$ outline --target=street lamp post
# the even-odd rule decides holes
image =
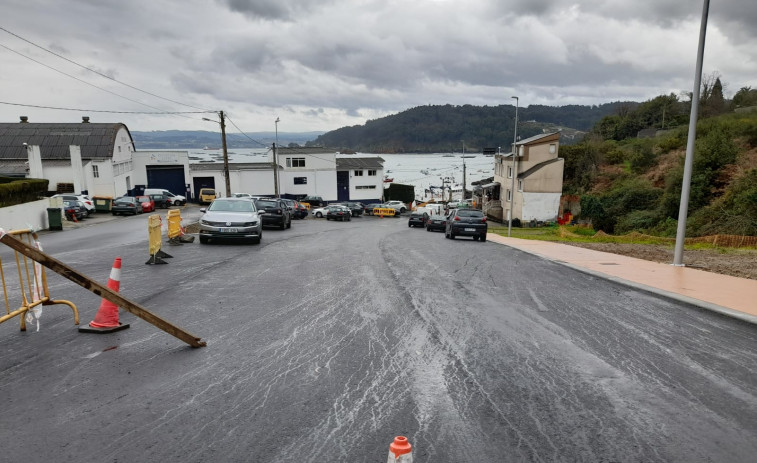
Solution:
[[[465,145],[464,140],[461,140],[462,144],[462,148],[463,156],[462,154],[463,164],[463,175],[462,196],[462,200],[463,202],[467,199],[466,192],[466,174],[465,153]]]
[[[516,104],[514,130],[514,137],[512,153],[513,160],[512,161],[512,170],[511,175],[512,179],[510,192],[508,226],[508,237],[511,236],[514,196],[515,188],[516,166],[517,144],[518,111],[519,99],[517,96],[510,97],[516,100]]]
[[[220,124],[222,137],[223,156],[226,197],[230,197],[231,195],[230,179],[229,174],[228,156],[226,136],[225,129],[225,117],[223,111],[219,111],[220,122],[211,119],[205,118],[201,118],[205,121],[215,122]]]
[[[277,160],[278,140],[278,131],[277,127],[280,120],[278,116],[275,121],[275,141],[273,149],[274,171],[274,179],[275,197],[278,198],[280,197],[279,184],[278,159]]]

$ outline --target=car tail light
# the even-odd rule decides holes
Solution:
[[[459,221],[461,220],[460,217],[456,216],[454,219],[455,221]]]
[[[487,220],[486,217],[482,217],[482,221],[484,224]]]

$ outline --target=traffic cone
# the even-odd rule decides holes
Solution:
[[[390,447],[387,463],[412,463],[412,447],[407,438],[403,436],[396,436]]]
[[[129,328],[130,324],[123,324],[119,322],[118,306],[111,302],[103,298],[99,309],[93,321],[86,326],[79,326],[79,332],[98,333],[109,333]],[[118,292],[120,288],[121,262],[121,257],[116,257],[106,286],[113,291]]]

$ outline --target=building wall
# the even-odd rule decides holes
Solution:
[[[558,161],[543,167],[537,172],[523,179],[523,190],[529,192],[543,192],[560,193],[562,190],[564,163],[564,159]]]
[[[144,151],[135,151],[131,154],[131,158],[133,170],[132,179],[132,188],[136,185],[147,185],[147,166],[165,166],[182,167],[184,170],[185,183],[191,183],[190,179],[188,151],[156,151],[146,150]]]
[[[52,204],[50,198],[22,204],[0,208],[0,223],[5,231],[27,229],[31,228],[35,230],[47,229],[49,226],[47,212],[47,207],[57,207]],[[65,216],[61,215],[64,221]]]
[[[134,149],[132,143],[129,132],[123,127],[118,130],[114,144],[113,156],[112,159],[114,163],[118,163],[131,160]]]
[[[380,200],[383,196],[383,177],[384,179],[383,169],[354,169],[350,171],[350,185],[349,194],[350,200],[356,201],[369,200]],[[362,171],[362,175],[357,175],[355,170]],[[369,171],[375,171],[375,175],[368,175]]]
[[[234,174],[230,176],[231,180],[232,193],[241,192],[250,194],[254,196],[274,195],[274,185],[273,168],[264,170],[242,170],[236,171],[236,182]],[[282,188],[285,181],[281,178],[279,183]],[[223,182],[222,175],[220,181]],[[219,186],[218,179],[216,185]]]
[[[559,208],[561,193],[529,193],[523,192],[523,204],[521,209],[513,208],[517,211],[521,210],[521,213],[515,216],[523,222],[527,222],[532,220],[543,221],[555,221],[557,218],[557,213]]]

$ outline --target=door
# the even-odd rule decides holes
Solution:
[[[349,190],[349,171],[337,171],[337,201],[346,201],[350,199]]]
[[[184,168],[181,166],[146,166],[148,188],[153,188],[166,189],[176,195],[184,195],[186,191],[185,183]]]

